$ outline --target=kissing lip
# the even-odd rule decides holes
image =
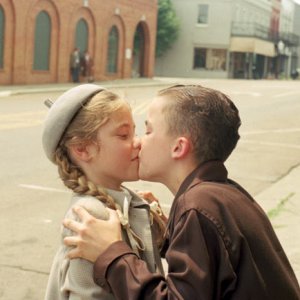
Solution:
[[[139,160],[139,156],[137,156],[133,158],[130,160],[133,161]]]

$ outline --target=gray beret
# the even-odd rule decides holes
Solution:
[[[105,89],[100,86],[93,84],[83,84],[70,89],[61,95],[51,106],[48,113],[44,123],[44,127],[42,137],[42,142],[44,150],[46,154],[50,161],[55,162],[54,158],[54,154],[59,143],[64,133],[69,125],[76,114],[80,109],[84,103],[97,93]]]

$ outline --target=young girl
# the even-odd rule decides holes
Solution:
[[[135,127],[129,105],[115,94],[93,84],[84,84],[71,89],[60,96],[54,104],[47,102],[51,106],[45,122],[43,134],[43,147],[48,158],[57,165],[59,174],[64,184],[74,192],[71,201],[70,207],[66,214],[67,218],[76,219],[71,210],[74,204],[82,206],[97,218],[108,219],[107,207],[118,210],[123,229],[123,238],[148,265],[149,269],[154,272],[157,267],[162,270],[156,242],[161,238],[164,227],[154,222],[154,226],[150,226],[154,218],[150,218],[149,205],[133,192],[122,186],[122,181],[133,181],[138,179],[138,156],[140,144],[135,139]],[[54,259],[49,278],[45,299],[49,300],[72,299],[114,299],[113,295],[107,293],[93,282],[93,264],[83,259],[68,260],[65,255],[70,249],[62,243]],[[63,228],[61,239],[73,233]]]

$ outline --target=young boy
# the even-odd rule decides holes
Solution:
[[[182,299],[281,300],[300,300],[300,292],[298,282],[287,258],[266,215],[252,197],[240,186],[228,178],[224,163],[235,147],[239,138],[238,130],[241,123],[237,109],[231,100],[221,92],[200,86],[175,86],[161,91],[150,106],[146,126],[146,133],[141,142],[139,173],[140,179],[160,182],[166,185],[175,196],[169,217],[162,255],[166,257],[169,268],[167,277],[150,273],[145,265],[120,238],[117,217],[111,213],[109,221],[97,221],[82,209],[76,210],[83,222],[82,224],[66,220],[63,224],[80,234],[75,238],[64,239],[66,244],[78,246],[70,253],[70,257],[84,257],[94,263],[94,280],[107,290],[111,290],[117,299]]]

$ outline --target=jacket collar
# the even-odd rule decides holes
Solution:
[[[130,194],[131,198],[131,203],[132,207],[139,208],[144,208],[149,209],[149,205],[147,201],[142,198],[133,191],[122,185],[122,188],[128,192]]]
[[[228,172],[223,162],[215,160],[216,161],[208,161],[201,164],[194,170],[188,175],[181,185],[175,197],[175,199],[176,199],[185,192],[197,184],[204,181],[225,182],[227,179]]]

